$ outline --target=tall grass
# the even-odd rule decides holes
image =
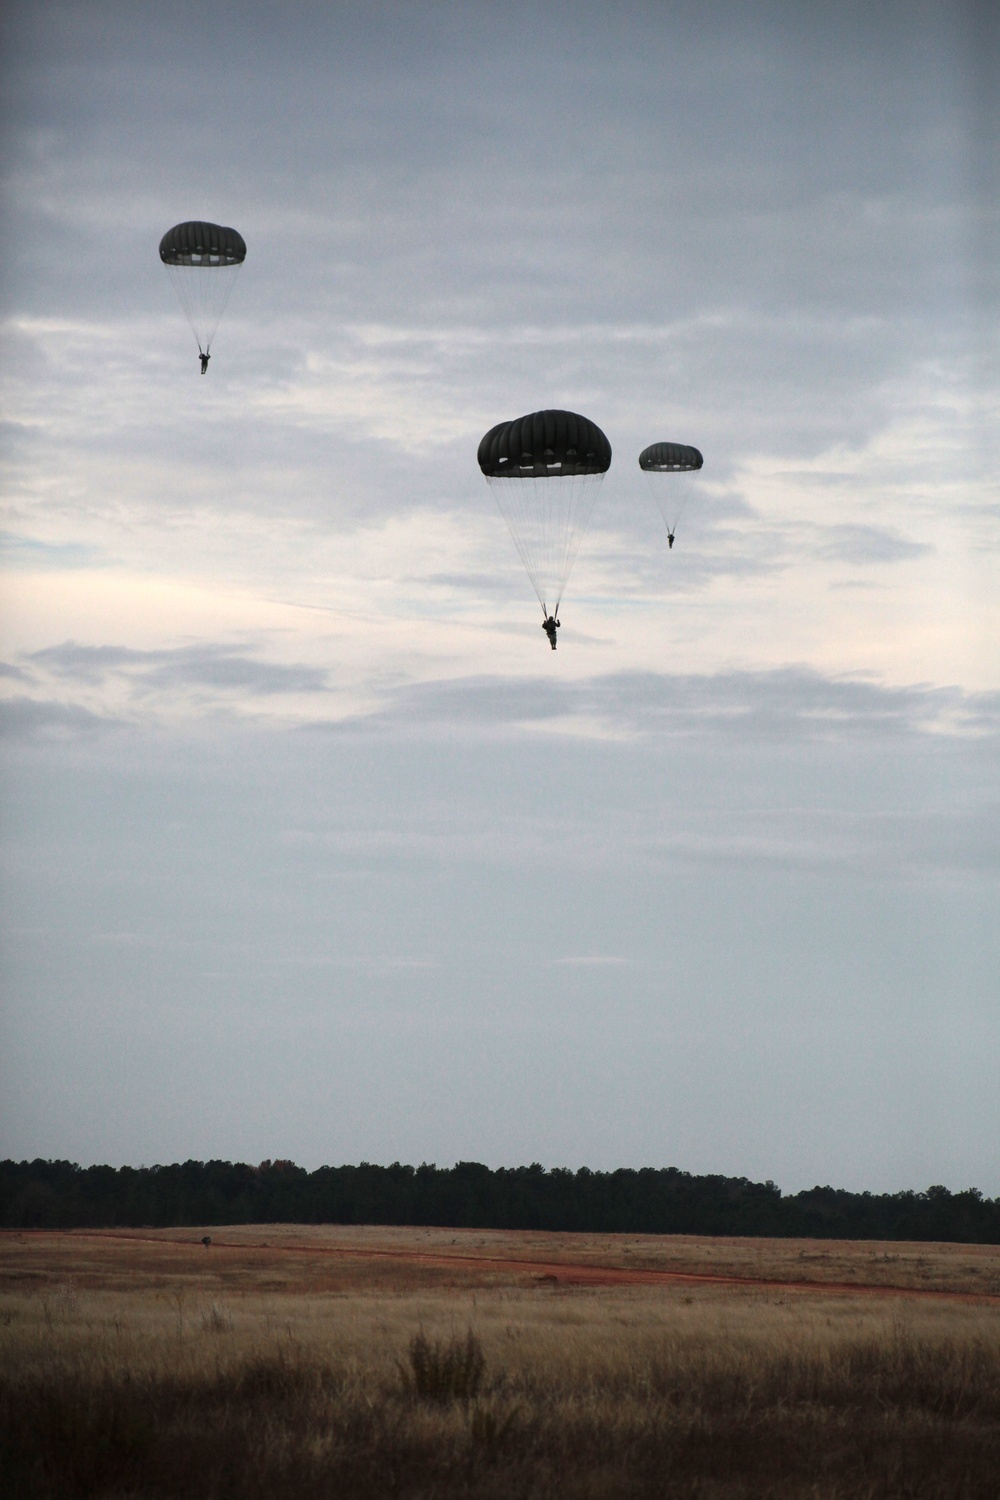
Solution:
[[[409,1346],[409,1370],[401,1367],[403,1390],[443,1406],[458,1400],[466,1404],[478,1395],[485,1371],[485,1359],[480,1341],[470,1328],[463,1339],[455,1335],[448,1339],[430,1339],[422,1330],[411,1338]]]
[[[159,1292],[20,1294],[0,1298],[0,1465],[8,1493],[29,1500],[198,1496],[206,1500],[320,1500],[378,1497],[593,1500],[644,1497],[912,1500],[996,1500],[1000,1487],[1000,1314],[992,1308],[817,1301],[726,1293],[496,1291],[445,1295],[194,1298],[163,1288]]]

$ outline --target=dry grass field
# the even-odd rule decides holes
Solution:
[[[969,1247],[279,1226],[175,1231],[0,1235],[0,1460],[6,1494],[27,1497],[241,1497],[505,1497],[804,1497],[971,1497],[1000,1496],[1000,1249]]]

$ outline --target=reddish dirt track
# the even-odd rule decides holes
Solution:
[[[488,1271],[503,1276],[528,1278],[536,1282],[567,1287],[697,1286],[776,1292],[931,1299],[943,1302],[998,1304],[1000,1299],[996,1294],[864,1283],[753,1278],[734,1275],[569,1263],[358,1246],[281,1245],[222,1240],[213,1236],[211,1249],[322,1257],[359,1261],[376,1260],[444,1269]],[[73,1231],[73,1239],[94,1239],[191,1246],[192,1240],[134,1233]]]

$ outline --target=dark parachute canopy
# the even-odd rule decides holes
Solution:
[[[161,239],[159,249],[161,261],[170,266],[215,268],[241,265],[246,258],[246,245],[241,235],[234,229],[202,221],[187,221],[174,226]]]
[[[603,431],[588,418],[563,410],[544,410],[498,424],[485,434],[479,445],[478,459],[481,470],[489,478],[510,476],[516,471],[521,477],[560,477],[606,473],[611,461],[611,446]]]
[[[670,546],[672,550],[677,525],[691,495],[694,483],[687,477],[703,467],[703,455],[693,446],[670,442],[657,442],[646,447],[639,456],[639,466],[647,474],[654,499],[666,525]]]
[[[686,472],[700,469],[703,465],[703,456],[697,448],[687,445],[668,442],[657,442],[645,448],[639,456],[639,467],[647,472]]]
[[[246,254],[245,240],[235,229],[203,221],[187,221],[176,225],[162,237],[159,247],[160,259],[169,272],[182,307],[197,341],[200,353],[207,355]]]
[[[478,463],[494,494],[546,616],[555,615],[593,509],[598,486],[611,463],[612,449],[603,431],[587,417],[563,410],[543,410],[497,424],[487,432],[479,444]]]

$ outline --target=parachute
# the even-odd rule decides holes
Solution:
[[[595,503],[598,487],[611,462],[611,446],[601,428],[584,416],[561,410],[543,410],[498,424],[485,434],[479,445],[478,463],[494,495],[546,617],[555,616]]]
[[[670,442],[657,442],[645,448],[639,456],[639,466],[649,476],[654,498],[666,525],[671,549],[677,524],[691,494],[692,486],[690,479],[683,477],[664,478],[663,476],[685,476],[703,467],[703,456],[696,447]]]
[[[177,224],[162,237],[159,247],[160,261],[167,267],[182,307],[198,343],[199,354],[203,356],[203,374],[211,344],[246,255],[246,245],[241,235],[233,229],[202,221],[191,221]]]

